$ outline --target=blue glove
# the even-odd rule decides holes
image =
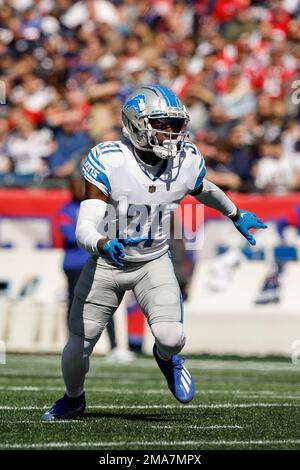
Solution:
[[[255,214],[242,209],[238,209],[236,216],[232,217],[232,221],[237,229],[248,241],[251,245],[255,245],[256,241],[252,234],[248,231],[252,228],[263,229],[267,228],[267,225],[262,222]]]
[[[124,247],[128,246],[132,246],[137,244],[148,239],[145,237],[131,237],[127,238],[117,238],[108,240],[103,246],[103,252],[109,255],[114,262],[121,267],[124,267],[124,264],[121,262],[121,258],[124,258],[125,255],[124,251]]]

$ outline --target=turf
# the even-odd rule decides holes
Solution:
[[[94,357],[91,362],[91,370],[86,382],[87,408],[84,418],[76,420],[41,422],[40,415],[62,394],[63,388],[60,370],[60,356],[38,355],[8,355],[6,365],[0,365],[0,449],[144,449],[177,449],[199,450],[212,449],[300,449],[300,365],[294,365],[286,359],[265,361],[229,359],[188,359],[186,364],[195,377],[196,393],[194,400],[188,405],[180,405],[172,396],[153,358],[141,358],[128,365],[110,364],[102,357]]]

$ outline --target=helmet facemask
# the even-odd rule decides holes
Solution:
[[[163,118],[148,118],[148,130],[147,135],[148,139],[148,143],[153,152],[160,158],[165,159],[170,159],[175,158],[177,154],[181,152],[183,146],[186,138],[188,137],[187,126],[188,118],[171,117]]]
[[[187,126],[189,119],[188,117],[143,117],[139,119],[138,126],[124,117],[123,118],[124,127],[123,132],[127,138],[129,138],[135,147],[141,150],[155,153],[159,158],[166,159],[170,159],[175,158],[178,153],[180,153],[183,147],[184,143],[188,137]],[[162,140],[161,136],[165,136],[165,139]],[[127,125],[129,128],[129,133],[127,130]],[[158,135],[160,136],[158,141]]]

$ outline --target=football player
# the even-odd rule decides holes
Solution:
[[[240,209],[216,186],[205,179],[206,170],[204,159],[195,146],[187,141],[187,126],[189,118],[184,106],[173,92],[160,85],[142,87],[127,99],[122,110],[122,118],[125,140],[101,143],[91,150],[83,166],[83,172],[86,182],[85,198],[80,207],[76,229],[77,243],[92,255],[88,260],[77,283],[69,321],[69,338],[62,355],[62,369],[66,390],[65,394],[42,416],[43,420],[75,417],[82,414],[85,408],[84,380],[89,368],[89,358],[107,323],[118,307],[126,290],[132,289],[146,317],[155,339],[153,354],[175,398],[182,403],[189,403],[194,397],[194,380],[179,354],[184,345],[182,298],[169,253],[167,227],[171,208],[188,194],[192,194],[198,201],[216,209],[232,220],[234,225],[251,244],[256,244],[250,228],[267,228],[253,213]]]

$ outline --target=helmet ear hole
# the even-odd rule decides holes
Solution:
[[[147,138],[144,132],[142,131],[133,123],[129,121],[128,122],[128,127],[130,131],[136,135],[136,138],[140,146],[141,145],[143,147],[147,146]]]
[[[139,137],[138,141],[139,139],[139,143],[142,147],[146,147],[148,143],[147,141],[147,137],[146,137],[145,133],[140,133]]]
[[[128,124],[128,126],[132,132],[137,133],[139,132],[139,130],[133,123],[129,121]]]

